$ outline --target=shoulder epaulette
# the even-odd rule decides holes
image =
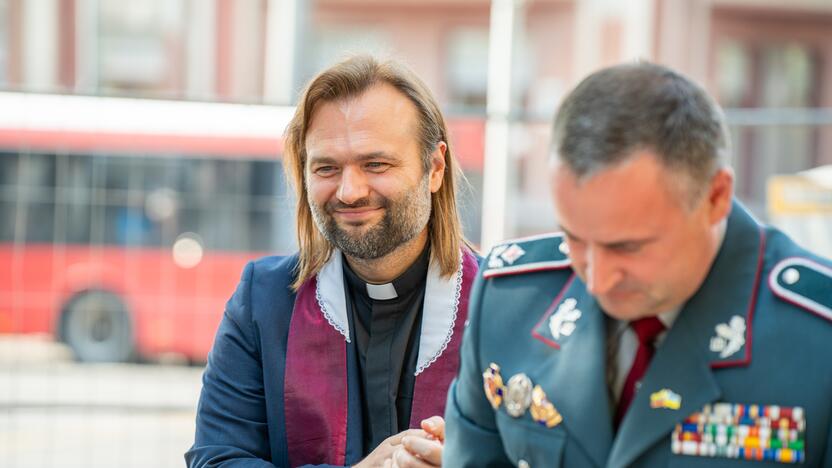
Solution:
[[[812,260],[799,257],[793,257],[780,261],[769,274],[769,285],[775,295],[783,300],[802,307],[832,322],[832,268],[820,264]]]
[[[568,255],[568,248],[562,233],[546,234],[510,240],[504,242],[492,248],[485,261],[483,274],[483,278],[488,278],[509,275],[567,268],[571,266],[571,261]]]

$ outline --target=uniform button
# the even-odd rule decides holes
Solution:
[[[561,242],[558,248],[561,253],[565,255],[568,255],[569,253],[569,248],[567,243],[565,242]]]
[[[794,268],[789,268],[784,271],[783,275],[783,279],[786,284],[792,285],[798,282],[800,278],[799,271]]]
[[[517,467],[520,468],[530,468],[530,466],[528,462],[522,459],[520,460],[519,461]]]

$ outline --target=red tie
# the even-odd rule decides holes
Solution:
[[[653,343],[657,336],[665,330],[663,323],[656,317],[648,317],[631,322],[630,325],[636,333],[638,340],[638,348],[632,365],[626,379],[622,390],[614,420],[616,429],[619,426],[631,403],[636,392],[636,383],[640,381],[644,375],[654,354],[654,350]]]

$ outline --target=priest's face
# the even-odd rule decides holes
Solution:
[[[320,104],[314,109],[305,140],[307,154],[305,170],[306,189],[312,215],[317,227],[326,239],[349,256],[362,259],[377,259],[383,257],[415,238],[427,228],[431,212],[431,194],[440,189],[444,167],[445,143],[440,143],[431,155],[431,168],[425,171],[418,139],[417,111],[412,102],[389,84],[379,84],[355,97]]]

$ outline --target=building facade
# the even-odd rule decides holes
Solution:
[[[395,57],[410,64],[427,82],[449,114],[486,118],[491,0],[0,0],[0,90],[69,93],[291,105],[303,83],[319,70],[349,53],[366,52]],[[732,127],[739,196],[764,217],[765,183],[770,176],[832,163],[832,119],[825,109],[832,108],[832,2],[825,0],[541,0],[514,0],[522,14],[514,46],[512,135],[508,235],[525,234],[551,228],[554,220],[538,215],[549,211],[545,165],[549,121],[563,94],[582,77],[601,66],[642,58],[670,65],[704,84],[726,109]],[[473,176],[475,193],[483,189]]]

